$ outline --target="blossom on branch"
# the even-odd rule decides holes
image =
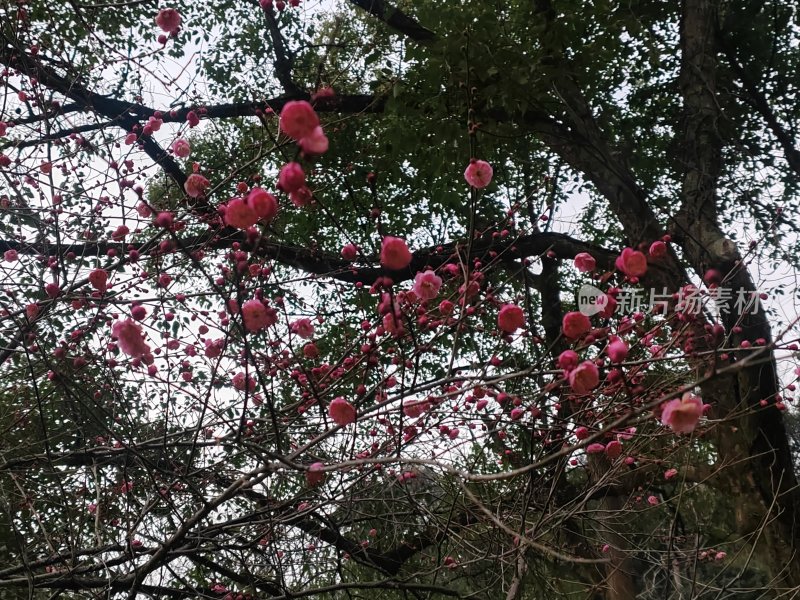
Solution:
[[[701,398],[689,392],[685,392],[680,399],[674,399],[662,405],[661,420],[664,425],[668,426],[676,433],[684,433],[688,434],[693,432],[703,413],[704,405]]]
[[[142,357],[150,353],[150,349],[145,341],[141,326],[131,319],[119,320],[112,325],[112,335],[117,339],[119,347],[124,353],[134,357]]]
[[[489,185],[493,176],[493,169],[487,161],[472,159],[464,172],[464,177],[469,185],[477,189],[483,189]]]

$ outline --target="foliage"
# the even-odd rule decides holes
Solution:
[[[0,382],[0,597],[301,598],[633,598],[790,597],[800,589],[795,383],[797,230],[798,11],[790,2],[560,2],[438,2],[218,0],[171,4],[182,16],[179,31],[161,31],[153,2],[53,3],[5,0],[0,6],[3,100],[0,106]],[[329,144],[326,152],[308,152],[310,135],[290,137],[286,124],[293,106],[312,107]],[[277,197],[278,215],[238,226],[231,215],[251,204],[259,186]],[[588,284],[617,310],[579,318],[578,290]],[[464,181],[471,158],[491,164],[492,181],[479,189]],[[296,161],[305,172],[307,195],[289,194],[285,165]],[[411,249],[410,264],[393,269],[385,241],[391,235]],[[764,293],[763,305],[745,309],[740,300]],[[648,310],[651,296],[665,301],[665,311]],[[172,145],[181,138],[192,148],[187,157]],[[193,191],[198,175],[209,179],[208,189]]]

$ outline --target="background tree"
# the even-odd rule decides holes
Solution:
[[[0,248],[3,258],[0,427],[0,593],[5,597],[301,598],[608,598],[793,597],[800,588],[797,484],[793,451],[796,332],[793,277],[797,264],[797,9],[791,2],[529,2],[219,1],[158,6],[149,2],[47,3],[23,0],[0,4],[4,95],[0,111]],[[574,290],[591,283],[606,308],[588,319],[576,310]]]

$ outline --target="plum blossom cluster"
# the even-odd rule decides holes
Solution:
[[[176,38],[181,30],[182,18],[178,10],[171,8],[162,8],[155,17],[155,23],[163,33],[158,36],[158,41],[162,46],[165,45],[170,37]]]
[[[284,106],[280,115],[280,130],[294,140],[307,155],[322,155],[328,150],[328,140],[323,131],[317,113],[308,101],[289,101]]]
[[[277,323],[277,311],[264,300],[258,298],[254,298],[243,303],[241,307],[241,313],[245,329],[249,332],[256,333]]]
[[[639,311],[633,317],[623,317],[615,329],[609,326],[593,328],[591,317],[596,316],[607,320],[618,308],[626,306],[624,290],[612,287],[606,292],[592,285],[583,285],[578,296],[579,310],[563,315],[562,332],[565,339],[576,346],[604,343],[602,350],[606,357],[582,359],[575,349],[563,351],[556,362],[562,371],[563,380],[577,397],[589,396],[623,381],[623,364],[628,358],[631,349],[624,335],[631,333],[645,316]],[[707,408],[699,397],[691,393],[685,393],[679,398],[664,403],[657,408],[656,415],[664,426],[669,427],[675,434],[688,434],[694,431]],[[669,254],[666,238],[652,243],[646,253],[632,248],[624,248],[615,261],[615,267],[630,283],[635,283],[648,272],[648,260],[662,260]],[[605,453],[610,459],[620,455],[621,448],[619,440],[605,444],[595,442],[586,448],[588,454]],[[590,253],[580,252],[573,258],[576,269],[583,273],[596,273],[598,262]],[[665,298],[678,310],[687,311],[687,294],[691,291],[687,288]],[[649,348],[652,354],[660,352],[660,347],[652,342],[653,334],[646,334],[641,339],[642,346]],[[709,327],[708,331],[718,338],[724,337],[725,331],[721,326]],[[610,368],[602,389],[600,371],[605,365]],[[576,433],[577,439],[584,439],[588,433],[586,428],[580,427]],[[635,385],[632,390],[644,392],[644,388]],[[636,383],[638,377],[634,374],[630,380]],[[691,350],[691,341],[687,341],[686,348]],[[668,472],[667,479],[675,474]]]
[[[312,105],[306,101],[289,101],[283,107],[280,114],[279,128],[285,134],[296,142],[306,157],[313,157],[323,155],[329,149],[329,141],[321,126],[319,118]],[[284,165],[280,170],[277,185],[278,189],[288,194],[293,204],[299,207],[305,206],[311,203],[313,196],[307,185],[305,171],[300,163],[292,161]]]
[[[247,230],[257,224],[268,225],[275,219],[279,210],[278,200],[269,191],[257,186],[250,189],[242,182],[237,187],[238,192],[243,195],[231,198],[218,208],[225,224],[230,227]],[[318,156],[328,151],[328,140],[323,131],[317,113],[308,101],[290,101],[285,104],[280,115],[279,126],[282,132],[297,142],[306,157]],[[312,201],[313,195],[306,182],[306,174],[302,165],[294,160],[281,167],[278,177],[277,188],[288,194],[293,204],[299,207],[308,205]],[[206,194],[211,185],[210,181],[199,172],[199,164],[193,163],[193,172],[189,174],[184,184],[185,192],[192,198],[201,198]],[[172,151],[177,157],[186,158],[191,152],[191,146],[185,139],[179,138],[172,143]],[[192,110],[186,118],[192,126]]]
[[[404,238],[383,234],[378,258],[386,274],[370,290],[378,295],[376,319],[363,325],[364,331],[370,331],[360,349],[367,361],[377,362],[379,343],[377,337],[385,334],[400,341],[414,322],[422,331],[432,330],[439,324],[455,324],[454,311],[475,315],[481,290],[479,270],[472,270],[466,282],[457,265],[447,264],[434,269],[415,257]],[[562,323],[563,339],[574,346],[560,354],[556,363],[561,371],[557,383],[565,393],[566,402],[590,404],[607,392],[606,385],[624,384],[623,367],[631,350],[624,335],[632,330],[626,326],[593,329],[591,316],[609,317],[620,301],[621,290],[609,289],[603,295],[601,311],[588,314],[578,311],[566,314]],[[314,200],[306,178],[305,160],[319,156],[328,150],[328,141],[313,106],[307,101],[287,102],[280,113],[280,131],[300,148],[299,158],[281,166],[276,189],[287,194],[294,205],[303,207]],[[337,367],[324,364],[291,372],[303,391],[299,413],[315,407],[337,427],[346,427],[359,420],[366,388],[360,385],[352,396],[346,391],[331,399],[306,391],[326,377],[336,379],[357,361],[350,356]],[[279,212],[279,200],[263,187],[239,186],[237,193],[219,208],[224,225],[243,230],[273,223]],[[493,400],[513,424],[527,417],[535,420],[546,407],[503,393],[475,389],[464,403],[479,411],[491,409]],[[142,307],[133,307],[130,319],[122,319],[112,326],[112,333],[121,351],[137,360],[152,362],[152,356],[140,323]],[[496,332],[504,344],[531,338],[524,308],[513,301],[505,302],[493,296],[489,305],[496,310]],[[616,260],[616,269],[633,285],[646,275],[650,262],[664,259],[670,250],[664,241],[656,241],[648,249],[625,248]],[[257,334],[278,323],[278,311],[257,293],[239,307],[232,301],[228,307],[230,314],[239,314],[246,333]],[[665,426],[680,434],[692,432],[704,408],[697,397],[686,397],[664,404],[659,417]],[[403,441],[411,441],[426,425],[425,420],[437,404],[429,398],[402,401],[402,416],[416,420],[402,428]],[[316,330],[311,318],[300,318],[289,322],[289,340],[301,339],[297,360],[316,361],[321,354],[312,340]],[[613,440],[587,445],[588,454],[602,453],[612,461],[624,456],[624,443],[636,430],[616,434]],[[472,188],[482,189],[490,185],[494,170],[486,161],[472,160],[463,175]],[[239,391],[255,395],[259,380],[246,368],[227,375],[232,386]],[[184,188],[190,197],[202,198],[212,185],[195,164]],[[576,270],[599,277],[597,260],[588,251],[574,256]],[[314,461],[304,474],[308,486],[322,485],[326,479],[324,463]],[[465,428],[464,422],[438,425],[439,435],[454,440],[463,437]],[[98,293],[106,293],[109,288],[108,274],[100,269],[90,275],[89,282]],[[444,285],[460,276],[457,304],[441,297]],[[172,143],[172,153],[181,159],[191,156],[191,144],[182,137]],[[225,346],[224,340],[204,340],[206,357],[219,357]],[[409,291],[397,291],[390,277],[400,270],[404,278],[414,276]],[[350,242],[341,248],[342,259],[356,262],[362,250]],[[158,214],[154,220],[167,228],[175,225],[171,215]],[[585,439],[589,431],[585,425],[574,431],[577,439]],[[398,383],[392,375],[384,383],[386,390]],[[489,363],[494,367],[502,366],[500,358],[494,355]],[[601,349],[599,354],[584,351],[593,344]],[[377,401],[386,400],[385,389],[376,394]],[[385,424],[387,431],[393,426],[387,417]],[[413,479],[401,472],[400,479]],[[254,403],[262,402],[256,393]]]
[[[240,197],[231,198],[221,209],[226,225],[245,230],[253,226],[258,222],[269,224],[276,216],[278,212],[278,202],[274,196],[260,187],[253,187],[244,198]]]
[[[557,362],[573,392],[580,395],[590,394],[600,384],[600,378],[598,366],[594,361],[588,360],[581,361],[579,356],[574,350],[566,350],[559,355]],[[576,315],[584,316],[579,313],[568,313],[564,318],[564,323],[562,328],[575,326],[573,316]]]

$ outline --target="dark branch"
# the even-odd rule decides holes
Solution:
[[[143,120],[160,111],[162,121],[167,123],[184,122],[190,112],[194,111],[200,120],[249,117],[267,114],[271,111],[277,114],[288,101],[310,98],[308,94],[301,93],[293,96],[284,96],[260,102],[230,103],[200,107],[185,107],[169,110],[161,110],[150,108],[140,104],[130,104],[127,112]],[[322,113],[357,114],[380,113],[385,109],[386,97],[361,94],[341,95],[317,99],[314,104],[316,111]],[[0,148],[25,148],[60,139],[76,133],[86,133],[120,125],[119,119],[88,123],[55,131],[39,138],[4,143]],[[40,114],[36,119],[28,118],[10,122],[12,126],[50,119],[62,115],[63,111]]]
[[[139,118],[131,113],[129,104],[119,100],[93,92],[76,80],[71,80],[60,75],[56,71],[23,52],[13,44],[4,39],[4,46],[0,52],[0,62],[8,67],[17,69],[29,76],[37,78],[40,83],[103,116],[127,131],[132,131],[139,123]],[[161,167],[178,185],[182,189],[187,177],[178,163],[156,142],[149,136],[142,136],[140,139],[143,149],[153,161]]]
[[[413,253],[412,262],[406,270],[390,271],[374,265],[378,263],[377,257],[367,257],[364,262],[350,263],[336,255],[313,251],[308,248],[261,239],[253,242],[240,230],[226,229],[216,236],[196,236],[178,240],[180,250],[189,253],[198,250],[222,250],[231,248],[235,242],[243,249],[314,275],[330,277],[344,282],[372,284],[380,277],[390,276],[396,283],[410,279],[426,267],[436,268],[453,261],[467,251],[467,245],[461,241],[420,249]],[[491,261],[498,257],[508,260],[516,260],[539,255],[552,251],[558,259],[571,259],[580,252],[588,252],[594,256],[599,266],[611,270],[618,253],[559,233],[537,232],[517,238],[475,240],[471,247],[471,257]],[[76,256],[105,256],[112,249],[119,255],[127,252],[133,245],[124,243],[100,242],[83,244],[62,245],[57,248],[59,257],[72,253]],[[29,243],[0,240],[0,253],[13,248],[20,254],[38,256],[55,247],[51,244]],[[157,251],[151,244],[138,248],[141,254]]]
[[[292,70],[294,59],[286,45],[284,38],[280,30],[278,22],[274,14],[273,9],[270,9],[263,11],[264,13],[275,56],[273,63],[275,68],[275,74],[277,78],[287,95],[294,96],[299,96],[303,94],[303,91],[292,78]]]
[[[396,31],[417,42],[423,43],[432,41],[436,38],[436,34],[432,31],[426,28],[394,6],[382,0],[349,0],[354,4],[380,20]]]
[[[725,37],[723,33],[718,31],[717,38],[729,64],[741,82],[747,94],[747,100],[758,112],[762,117],[771,131],[782,147],[787,163],[796,175],[800,176],[800,153],[795,146],[794,137],[781,125],[766,96],[758,87],[757,83],[747,72],[743,66],[738,60],[730,43]]]

